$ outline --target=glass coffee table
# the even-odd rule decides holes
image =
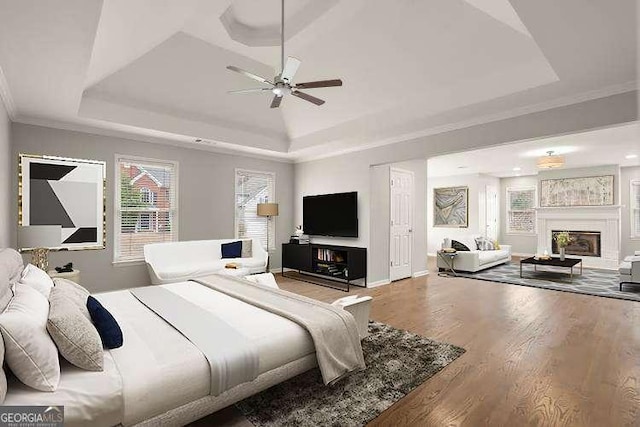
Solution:
[[[534,266],[534,271],[537,271],[537,266],[545,266],[560,267],[569,268],[569,275],[571,282],[573,279],[573,269],[576,265],[580,264],[580,275],[582,275],[582,260],[575,258],[566,258],[562,260],[556,257],[552,257],[548,259],[537,259],[534,257],[529,257],[520,261],[520,277],[523,278],[523,264],[530,264]]]

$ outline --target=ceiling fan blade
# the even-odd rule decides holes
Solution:
[[[329,87],[342,86],[342,80],[338,79],[330,80],[317,81],[302,83],[298,83],[295,85],[296,89],[307,89],[316,88]]]
[[[275,95],[271,103],[270,108],[278,108],[280,105],[282,101],[283,96],[279,96]]]
[[[236,90],[228,91],[229,94],[234,94],[251,93],[267,91],[272,91],[272,89],[270,88],[251,88],[253,89],[248,89]]]
[[[273,83],[261,77],[242,69],[235,66],[227,66],[227,69],[241,74],[245,76],[260,82],[262,83],[266,83],[272,85],[273,85]]]
[[[325,101],[323,100],[307,94],[296,90],[291,92],[291,95],[298,97],[314,104],[319,106],[325,103]]]
[[[281,79],[291,82],[299,67],[302,62],[296,58],[292,57],[288,57],[287,61],[281,74]]]

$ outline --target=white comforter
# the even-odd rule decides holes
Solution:
[[[110,367],[100,374],[71,368],[74,373],[72,382],[69,369],[64,369],[60,388],[54,393],[44,393],[31,390],[23,392],[10,384],[6,404],[30,404],[35,401],[64,404],[68,425],[87,425],[82,419],[98,419],[106,425],[131,425],[208,395],[210,390],[210,368],[202,353],[176,330],[144,306],[128,291],[118,291],[95,295],[117,320],[123,330],[124,346],[106,353],[105,365]],[[220,293],[194,282],[184,282],[161,286],[204,308],[213,311],[235,328],[243,332],[258,348],[260,374],[314,353],[314,345],[308,332],[298,324]],[[86,382],[91,375],[104,377],[104,381]],[[106,362],[112,358],[114,363]]]

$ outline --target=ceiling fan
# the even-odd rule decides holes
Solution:
[[[275,95],[269,107],[277,109],[280,105],[284,96],[289,94],[319,106],[325,103],[325,101],[301,91],[299,89],[308,89],[328,87],[342,86],[342,80],[338,79],[317,81],[293,84],[293,78],[301,62],[297,59],[293,57],[288,57],[285,65],[284,56],[284,0],[282,0],[281,15],[281,73],[275,77],[273,82],[235,66],[227,66],[227,69],[238,73],[257,81],[271,86],[267,87],[231,91],[228,93],[236,93],[271,92]]]

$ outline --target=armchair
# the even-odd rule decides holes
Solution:
[[[640,251],[636,251],[634,256],[629,256],[625,258],[619,267],[620,281],[620,290],[621,292],[624,284],[640,284]]]

